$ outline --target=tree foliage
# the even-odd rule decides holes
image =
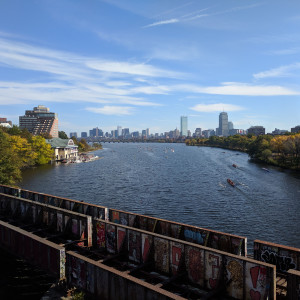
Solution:
[[[252,160],[253,159],[276,165],[293,169],[300,169],[300,133],[297,134],[290,134],[277,136],[265,135],[255,136],[251,134],[247,135],[238,135],[226,137],[211,136],[209,139],[202,138],[194,139],[186,139],[186,145],[209,146],[218,147],[247,152]]]
[[[68,139],[68,138],[67,134],[63,131],[59,131],[58,134],[59,138],[64,139]]]
[[[24,168],[36,165],[45,164],[49,162],[53,155],[53,151],[50,145],[46,143],[45,139],[41,136],[34,136],[25,129],[21,129],[17,126],[8,129],[0,126],[0,183],[3,184],[12,185],[21,180],[21,170]]]

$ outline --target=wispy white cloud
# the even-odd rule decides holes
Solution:
[[[173,19],[166,20],[152,23],[152,24],[147,25],[142,28],[144,28],[153,27],[163,25],[177,23],[179,22],[179,19],[177,19],[173,18]]]
[[[198,104],[192,107],[190,107],[190,109],[198,112],[204,112],[208,113],[215,112],[225,111],[229,112],[236,111],[244,110],[245,108],[235,105],[223,103],[218,103],[214,104]]]
[[[27,103],[37,100],[41,101],[64,102],[82,102],[116,104],[120,103],[141,106],[155,106],[160,105],[149,100],[145,100],[143,95],[156,94],[167,94],[167,88],[152,82],[154,78],[175,78],[181,74],[147,64],[117,61],[103,60],[97,58],[80,56],[71,53],[33,46],[28,44],[0,37],[0,63],[3,67],[22,70],[31,71],[29,82],[0,82],[0,105]],[[139,81],[135,80],[138,75]]]
[[[249,96],[278,96],[285,95],[289,96],[294,95],[300,95],[300,90],[293,90],[285,87],[273,85],[256,85],[244,83],[228,82],[229,83],[224,83],[220,86],[212,86],[204,87],[192,85],[179,85],[173,88],[197,93],[223,95]]]
[[[134,110],[134,108],[133,107],[123,106],[112,106],[106,105],[108,106],[98,107],[87,107],[86,110],[91,112],[100,114],[109,115],[129,115],[133,114]]]
[[[300,63],[295,63],[289,65],[283,66],[269,70],[254,74],[253,77],[256,79],[260,79],[274,77],[285,77],[290,76],[292,75],[292,71],[299,70],[300,68]]]
[[[175,23],[184,22],[188,22],[193,21],[197,19],[214,16],[226,14],[243,10],[245,10],[257,7],[262,5],[262,3],[259,3],[255,4],[244,6],[233,7],[229,9],[223,11],[219,11],[210,13],[200,14],[200,12],[206,11],[212,8],[210,7],[205,8],[180,16],[182,17],[173,18],[152,23],[143,27],[143,28],[147,28],[151,27],[158,26]]]
[[[131,75],[145,76],[154,77],[167,77],[172,78],[183,77],[183,74],[177,73],[179,72],[174,72],[155,67],[151,65],[138,63],[133,63],[117,61],[104,61],[97,60],[93,61],[88,61],[86,64],[89,68],[110,73],[121,73]]]

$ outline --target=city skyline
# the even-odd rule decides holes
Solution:
[[[91,2],[63,0],[57,1],[5,0],[0,3],[0,116],[18,124],[18,118],[27,110],[42,104],[58,115],[60,132],[87,132],[98,125],[105,133],[119,126],[140,131],[150,128],[151,133],[160,133],[181,127],[180,116],[188,116],[188,129],[193,132],[198,128],[215,130],[218,126],[217,118],[220,112],[226,111],[235,128],[247,129],[253,126],[264,126],[269,133],[276,128],[289,130],[300,124],[300,90],[299,86],[300,64],[299,58],[300,46],[299,30],[300,24],[300,1],[292,0],[287,3],[280,1],[245,1],[241,3],[232,0],[200,1],[183,2],[178,0],[153,1],[149,2],[118,0],[96,0]]]

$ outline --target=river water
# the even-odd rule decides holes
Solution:
[[[251,252],[253,240],[258,239],[300,248],[300,174],[269,167],[269,172],[262,169],[263,165],[250,162],[247,154],[223,149],[206,147],[189,147],[184,144],[104,143],[102,149],[94,153],[102,158],[88,163],[72,164],[60,164],[48,165],[24,171],[23,176],[22,188],[68,198],[79,200],[112,208],[138,213],[243,236],[248,237],[248,248]],[[236,183],[236,187],[231,187],[227,182],[228,177]],[[233,168],[233,164],[237,164],[237,168]]]

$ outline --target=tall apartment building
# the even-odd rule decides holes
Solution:
[[[29,132],[33,134],[33,135],[50,134],[53,138],[58,137],[58,121],[57,114],[49,111],[49,108],[42,105],[38,105],[38,106],[33,108],[33,110],[26,110],[24,116],[19,116],[19,126],[22,130],[26,128]]]
[[[183,136],[188,136],[188,121],[187,116],[181,116],[181,130],[180,135]]]

